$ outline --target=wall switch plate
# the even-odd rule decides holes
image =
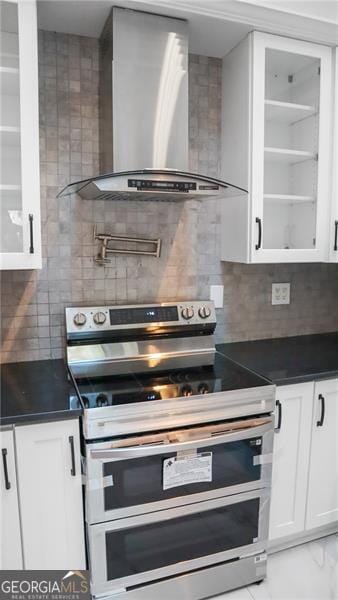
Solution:
[[[273,283],[272,286],[272,305],[290,304],[290,283]]]
[[[210,288],[210,300],[214,301],[215,308],[223,308],[224,304],[224,286],[222,285],[211,285]]]

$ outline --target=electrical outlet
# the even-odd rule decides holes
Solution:
[[[210,288],[210,298],[214,303],[215,308],[223,308],[224,304],[223,298],[224,296],[224,286],[222,285],[211,285]]]
[[[272,286],[272,305],[290,304],[290,283],[273,283]]]

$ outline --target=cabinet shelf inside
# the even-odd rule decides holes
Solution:
[[[307,117],[312,116],[317,112],[315,106],[291,103],[273,100],[265,100],[265,117],[267,121],[274,121],[287,124],[291,124]]]
[[[19,95],[19,69],[17,68],[8,67],[0,66],[0,74],[1,94],[10,95]]]
[[[304,161],[311,160],[315,159],[316,155],[313,152],[280,148],[270,147],[265,147],[264,150],[265,156],[265,160],[269,162],[274,162],[288,164],[293,164]]]
[[[264,199],[272,203],[281,204],[293,204],[310,203],[316,200],[314,196],[307,195],[285,194],[264,194]]]
[[[11,32],[0,29],[0,33],[1,37],[0,52],[0,65],[4,67],[15,68],[19,68],[19,44],[18,33]],[[5,16],[2,13],[1,17]]]
[[[1,184],[0,182],[0,192],[12,193],[16,193],[21,191],[21,186],[17,185],[13,185]]]
[[[15,146],[20,147],[20,128],[11,126],[0,126],[0,145],[2,149],[6,146]]]

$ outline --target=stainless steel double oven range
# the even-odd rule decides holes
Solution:
[[[70,400],[83,405],[83,461],[85,477],[85,500],[88,553],[93,597],[116,600],[201,599],[265,578],[273,435],[273,412],[275,388],[265,380],[235,364],[216,351],[213,336],[216,323],[213,303],[196,301],[147,305],[66,308],[68,366],[78,394]]]

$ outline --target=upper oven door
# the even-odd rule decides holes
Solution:
[[[97,523],[199,501],[269,486],[271,479],[271,461],[273,441],[273,417],[266,417],[230,422],[197,428],[100,443],[87,444],[86,520],[90,523]]]
[[[88,526],[89,556],[93,597],[109,595],[127,588],[188,572],[250,555],[258,554],[266,550],[268,530],[269,500],[270,490],[262,489],[238,494],[146,514]]]

